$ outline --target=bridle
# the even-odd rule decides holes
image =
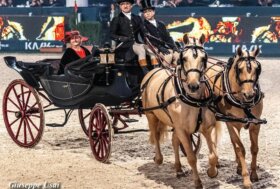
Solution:
[[[260,88],[258,80],[259,76],[261,73],[261,67],[260,62],[259,62],[254,58],[256,57],[249,56],[249,52],[247,51],[246,51],[248,56],[246,57],[239,57],[235,64],[234,69],[236,76],[237,83],[241,86],[246,83],[253,83],[255,88],[256,88],[256,95],[252,102],[242,102],[236,98],[235,98],[233,94],[237,93],[236,92],[232,92],[229,79],[229,72],[232,68],[234,63],[234,59],[235,57],[229,59],[228,66],[227,66],[223,75],[223,84],[225,91],[225,96],[227,101],[231,104],[237,107],[242,108],[250,108],[254,106],[259,103],[263,96]],[[252,69],[251,66],[252,61],[254,61],[258,66],[256,72],[256,76],[255,80],[250,79],[248,80],[241,80],[240,77],[240,69],[239,71],[238,66],[242,61],[246,61],[246,67],[248,71]]]
[[[235,68],[236,75],[236,79],[238,83],[240,86],[246,83],[253,83],[254,85],[255,86],[258,81],[259,76],[261,73],[261,65],[259,61],[257,61],[255,57],[251,56],[250,56],[248,51],[246,51],[247,55],[247,57],[241,57],[237,60],[234,70]],[[241,80],[240,77],[240,70],[238,68],[239,64],[245,61],[246,63],[246,67],[249,73],[252,69],[252,62],[255,62],[257,65],[256,72],[256,76],[255,80],[250,79],[248,80]],[[233,59],[231,60],[233,61]],[[233,64],[233,62],[231,63]]]
[[[180,51],[180,55],[179,62],[183,71],[185,78],[191,72],[195,72],[199,73],[200,77],[204,74],[203,73],[207,66],[208,55],[204,48],[202,46],[194,45],[187,45]],[[205,55],[205,56],[202,61],[203,65],[204,66],[200,69],[194,68],[186,70],[183,64],[184,64],[183,55],[184,51],[185,52],[189,50],[192,50],[193,56],[195,58],[199,57],[198,56],[198,50],[204,53]]]

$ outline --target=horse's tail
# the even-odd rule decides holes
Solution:
[[[168,135],[167,128],[168,126],[163,124],[163,123],[158,120],[157,124],[154,124],[153,127],[155,128],[150,128],[150,137],[149,139],[150,143],[154,145],[156,142],[157,141],[162,142],[167,135]]]
[[[223,132],[223,128],[221,123],[220,121],[216,121],[214,129],[212,133],[212,137],[214,140],[217,146],[220,142],[222,137]]]

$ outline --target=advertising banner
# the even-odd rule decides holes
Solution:
[[[221,16],[211,16],[191,17],[177,16],[175,15],[170,17],[158,15],[157,18],[165,23],[167,28],[175,41],[182,42],[184,34],[188,34],[189,37],[199,38],[203,33],[208,41],[205,45],[208,52],[217,55],[225,55],[234,53],[236,48],[240,46],[244,49],[251,49],[257,45],[260,47],[261,51],[264,56],[280,56],[279,46],[280,48],[280,16],[273,16],[251,17],[242,16],[238,17],[228,16],[225,17]]]
[[[16,16],[0,16],[0,51],[35,51],[40,49],[40,47],[54,47],[63,45],[61,41],[64,37],[64,17],[52,16],[31,16],[33,17],[25,16],[20,17]]]

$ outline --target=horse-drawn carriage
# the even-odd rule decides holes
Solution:
[[[203,188],[199,177],[196,164],[197,160],[195,155],[198,151],[201,143],[200,136],[197,131],[201,132],[205,137],[209,148],[209,168],[206,173],[212,178],[217,176],[218,172],[217,168],[218,158],[216,151],[216,141],[219,136],[216,132],[216,139],[213,138],[212,131],[219,130],[218,120],[226,121],[235,151],[237,159],[237,173],[243,174],[244,186],[249,188],[252,184],[250,180],[254,181],[258,179],[256,171],[256,158],[258,151],[258,135],[261,124],[265,124],[266,120],[260,119],[263,105],[263,95],[260,89],[258,80],[261,73],[261,66],[255,57],[260,53],[258,48],[251,52],[238,48],[236,55],[227,62],[208,57],[203,45],[205,41],[204,36],[191,43],[188,37],[184,37],[184,45],[178,56],[179,63],[175,70],[170,68],[157,68],[147,74],[140,85],[143,75],[141,70],[137,63],[133,61],[114,60],[111,56],[113,52],[109,48],[102,51],[100,58],[90,57],[71,63],[66,66],[64,75],[56,75],[52,65],[56,60],[45,60],[34,63],[18,62],[15,57],[4,57],[6,64],[20,74],[24,80],[15,80],[10,83],[5,92],[3,99],[3,115],[7,130],[14,142],[23,147],[31,147],[37,144],[41,138],[45,124],[44,113],[64,108],[65,114],[65,120],[63,124],[46,124],[52,126],[63,126],[67,121],[73,110],[78,109],[80,122],[84,132],[89,138],[92,152],[98,161],[107,162],[111,151],[111,143],[113,134],[127,131],[120,131],[128,127],[127,122],[135,121],[128,115],[141,115],[144,110],[148,120],[150,132],[150,141],[156,145],[155,162],[161,164],[163,160],[159,144],[160,138],[166,130],[165,126],[173,126],[173,132],[172,140],[175,156],[175,166],[177,174],[182,171],[179,156],[179,144],[186,151],[188,160],[193,171],[196,188]],[[239,136],[241,128],[249,129],[250,136],[252,141],[252,152],[253,160],[251,164],[252,171],[250,178],[245,163],[245,151]],[[143,129],[127,132],[144,131]],[[119,121],[123,126],[117,125]],[[214,64],[209,60],[215,60]],[[53,104],[56,108],[50,108]]]
[[[136,61],[125,62],[124,60],[115,60],[111,48],[100,49],[100,56],[96,57],[90,56],[80,60],[72,62],[65,67],[63,75],[57,75],[59,59],[47,59],[31,63],[19,61],[14,57],[8,56],[4,58],[6,65],[15,70],[21,75],[23,79],[16,79],[9,84],[3,96],[3,114],[4,120],[8,133],[15,143],[22,147],[33,147],[39,142],[42,136],[45,124],[44,113],[59,110],[64,110],[65,115],[65,119],[62,124],[54,123],[45,125],[53,127],[60,127],[66,124],[72,112],[77,109],[81,126],[85,134],[89,136],[89,140],[93,154],[98,161],[105,162],[108,160],[111,152],[111,143],[113,134],[120,133],[147,131],[146,129],[123,131],[127,127],[129,122],[138,121],[129,117],[131,115],[141,115],[141,99],[139,95],[140,89],[140,83],[143,77],[141,69]],[[198,151],[201,143],[199,134],[193,134],[193,147]]]

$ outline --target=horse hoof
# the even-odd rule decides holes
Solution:
[[[154,162],[158,165],[161,165],[163,163],[163,159],[162,158],[160,159],[156,159],[155,157],[153,158]]]
[[[176,172],[176,177],[179,179],[186,176],[184,172],[182,171],[178,172]]]
[[[240,167],[241,168],[237,167],[237,171],[235,172],[239,175],[242,175],[242,168]]]
[[[249,186],[244,186],[244,189],[253,189],[253,186],[251,185]]]
[[[216,167],[217,168],[221,168],[221,166],[219,162],[217,162]]]
[[[216,173],[212,174],[214,173],[210,173],[210,169],[207,170],[207,173],[208,177],[213,178],[217,177],[218,173],[218,169],[216,167],[215,169]]]
[[[203,186],[200,180],[199,180],[195,182],[195,189],[203,189]]]
[[[258,175],[256,174],[257,173],[253,174],[251,172],[250,179],[252,182],[256,182],[259,181]]]

